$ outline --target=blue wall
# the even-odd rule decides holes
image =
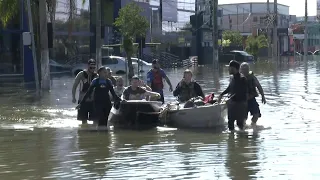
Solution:
[[[25,82],[33,82],[35,81],[34,66],[32,52],[31,46],[23,46],[23,60],[24,66],[23,64],[24,70],[24,78]],[[21,6],[21,11],[24,13],[21,13],[22,17],[22,25],[23,23],[22,30],[24,32],[28,32],[29,30],[28,19],[28,15],[24,6],[26,4],[22,1],[24,0],[20,0]]]

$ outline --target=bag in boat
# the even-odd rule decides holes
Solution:
[[[214,93],[213,93],[209,95],[207,95],[204,99],[204,103],[207,104],[213,104],[217,101],[215,100],[213,100],[214,97]]]

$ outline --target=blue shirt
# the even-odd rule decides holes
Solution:
[[[153,90],[152,85],[154,80],[154,76],[152,68],[147,74],[147,83],[150,84],[151,84],[151,87]],[[166,76],[166,74],[163,69],[159,69],[160,74],[162,78],[165,78]],[[159,93],[163,93],[162,89],[161,91],[157,92]]]

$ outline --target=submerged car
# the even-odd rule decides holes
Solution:
[[[141,72],[149,71],[152,67],[152,63],[149,63],[143,60],[136,58],[131,58],[133,63],[137,63],[139,66],[140,73]]]

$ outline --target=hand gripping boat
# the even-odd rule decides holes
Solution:
[[[128,100],[130,101],[121,102],[120,106],[117,110],[114,106],[111,110],[108,121],[108,126],[113,126],[114,128],[137,129],[146,129],[153,128],[159,125],[159,116],[161,109],[162,102],[155,101],[135,100]]]

